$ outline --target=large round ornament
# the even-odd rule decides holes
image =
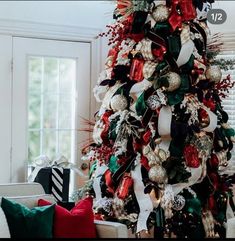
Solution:
[[[173,72],[169,72],[167,75],[167,77],[169,85],[166,89],[169,93],[170,92],[174,91],[180,87],[181,83],[181,79],[179,75],[177,73]]]
[[[173,204],[172,207],[174,210],[179,211],[183,209],[185,205],[185,198],[181,195],[176,195],[174,198]]]
[[[160,165],[156,165],[152,167],[151,167],[148,174],[150,180],[157,183],[162,184],[160,183],[165,183],[167,179],[167,177],[166,170]]]
[[[168,6],[167,8],[164,4],[160,4],[154,8],[152,14],[153,19],[157,22],[163,22],[167,20],[169,16],[170,12],[168,8]]]
[[[152,110],[154,110],[158,109],[161,105],[159,98],[157,95],[152,95],[147,99],[146,103],[148,107]]]
[[[111,103],[110,104],[113,111],[121,111],[125,110],[128,105],[126,97],[123,95],[119,94],[114,96],[113,96],[111,100]]]
[[[206,71],[206,78],[209,79],[210,82],[214,82],[217,83],[221,80],[222,76],[222,73],[220,67],[216,65],[211,65],[213,66],[209,66]]]

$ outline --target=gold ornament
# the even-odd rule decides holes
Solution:
[[[166,90],[169,92],[171,92],[179,88],[181,84],[181,80],[180,76],[177,73],[173,72],[169,72],[166,77],[167,77],[169,85],[170,86],[166,87]]]
[[[128,105],[126,97],[120,94],[113,96],[111,100],[111,103],[110,104],[113,111],[121,111],[125,110]]]
[[[209,66],[206,71],[206,78],[209,79],[210,82],[214,82],[217,83],[221,80],[222,76],[222,73],[220,67],[216,65],[211,65],[213,66]]]
[[[168,8],[163,4],[160,4],[154,8],[152,14],[153,19],[157,22],[163,22],[167,20],[169,16],[170,12]]]
[[[165,183],[167,179],[167,177],[166,170],[160,165],[156,165],[152,167],[151,167],[148,174],[150,180],[157,183]]]

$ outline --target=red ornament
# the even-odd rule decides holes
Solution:
[[[128,195],[130,190],[133,185],[133,180],[131,176],[130,177],[130,173],[125,173],[123,177],[122,181],[119,187],[118,188],[117,194],[118,198],[122,199],[123,201]]]
[[[209,108],[210,108],[211,111],[215,111],[216,105],[215,101],[212,99],[208,99],[210,100],[203,99],[203,104]]]
[[[110,193],[114,194],[114,189],[113,185],[112,174],[110,170],[109,169],[104,173],[105,177],[105,182],[107,187],[107,191]]]
[[[188,167],[197,168],[200,166],[200,162],[198,154],[198,151],[196,147],[190,144],[188,145],[186,145],[184,149],[184,157],[186,161],[186,164]]]
[[[164,55],[166,52],[166,48],[162,46],[156,49],[155,47],[152,51],[153,55],[159,59],[161,62],[163,59]]]
[[[143,70],[144,62],[145,62],[143,58],[134,58],[132,61],[130,72],[130,79],[133,80],[134,80],[138,82],[142,81],[144,77],[143,74]]]

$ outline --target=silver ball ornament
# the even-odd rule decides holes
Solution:
[[[152,110],[154,110],[158,109],[161,105],[160,100],[159,102],[159,97],[156,95],[152,95],[147,99],[146,103],[148,107]]]
[[[169,85],[166,89],[169,93],[170,92],[174,91],[180,87],[181,83],[181,79],[179,75],[177,73],[173,72],[169,72],[167,75],[167,77]]]
[[[164,4],[160,4],[154,8],[152,12],[152,16],[155,21],[158,22],[163,22],[167,20],[170,14],[170,12],[168,8],[168,6],[167,8]]]
[[[152,166],[149,171],[148,175],[150,180],[157,183],[165,183],[167,179],[167,176],[166,171],[163,167],[159,165],[154,165],[156,166]]]
[[[215,65],[211,65],[213,66],[209,66],[206,71],[206,78],[209,79],[210,82],[214,82],[217,83],[221,80],[222,76],[222,72],[219,66]]]
[[[128,105],[128,103],[126,97],[120,94],[119,94],[117,95],[116,95],[112,97],[110,105],[113,111],[121,111],[125,110]]]
[[[185,205],[185,198],[181,195],[176,195],[174,198],[173,204],[172,208],[177,211],[179,211],[183,209]]]

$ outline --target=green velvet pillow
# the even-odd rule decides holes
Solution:
[[[8,224],[11,236],[11,238],[52,238],[53,228],[54,209],[54,205],[50,205],[41,207],[35,207],[30,209],[23,205],[10,200],[5,198],[2,198],[1,206],[5,214]]]

